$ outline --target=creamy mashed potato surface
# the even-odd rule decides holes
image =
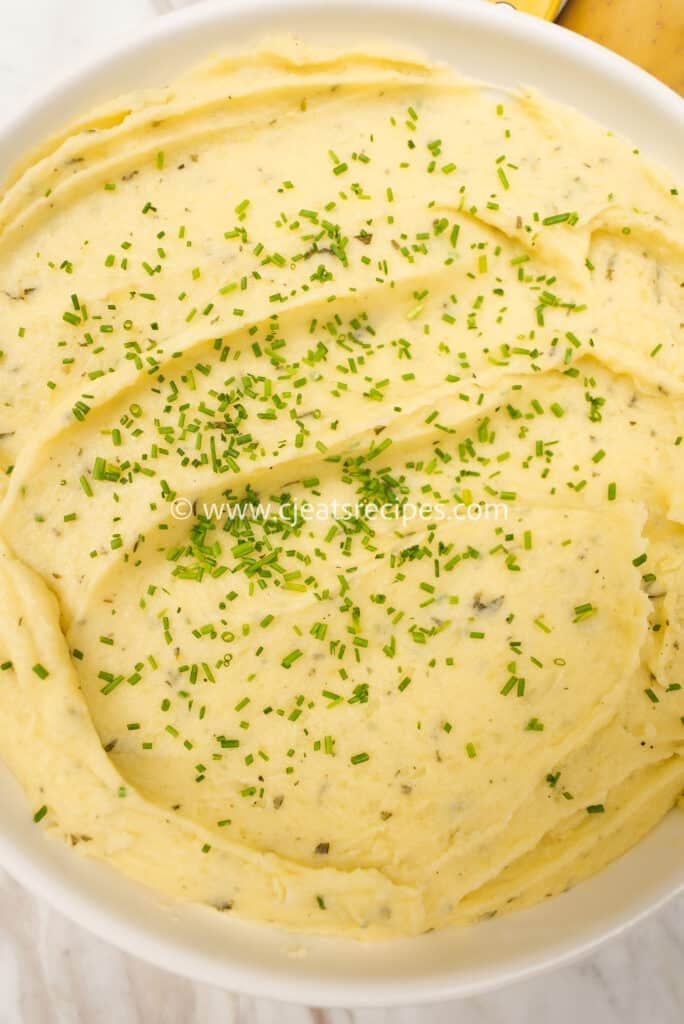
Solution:
[[[90,114],[32,154],[8,181],[0,203],[1,442],[0,573],[0,754],[26,789],[37,821],[84,852],[176,898],[296,928],[382,938],[480,919],[564,891],[636,843],[677,801],[684,788],[684,311],[684,215],[676,183],[603,128],[532,93],[498,94],[410,54],[371,47],[341,53],[286,40],[209,62],[168,87],[130,94]]]

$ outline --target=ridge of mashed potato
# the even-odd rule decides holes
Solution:
[[[294,928],[382,939],[480,919],[560,893],[631,847],[676,803],[684,788],[684,289],[684,214],[676,184],[607,130],[531,92],[499,93],[411,53],[378,47],[342,52],[279,39],[245,55],[216,57],[169,86],[136,93],[107,104],[33,151],[0,192],[0,607],[0,755],[23,785],[37,821],[87,854],[173,897]]]

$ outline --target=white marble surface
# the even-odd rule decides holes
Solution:
[[[482,997],[422,1009],[347,1011],[323,1011],[246,998],[183,980],[131,958],[93,937],[35,899],[0,871],[0,1024],[223,1024],[503,1024],[671,1024],[684,1022],[684,897],[579,963]],[[164,13],[185,0],[12,0],[0,0],[0,120],[91,48],[104,45],[113,34],[130,29]]]

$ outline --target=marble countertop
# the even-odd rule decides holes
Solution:
[[[397,1010],[325,1011],[243,997],[181,979],[124,954],[93,937],[41,903],[0,871],[0,1024],[250,1024],[519,1024],[577,1024],[680,1024],[684,1017],[684,896],[577,964],[484,996],[430,1007]],[[0,121],[34,92],[42,90],[74,59],[118,34],[183,4],[183,0],[0,0]]]

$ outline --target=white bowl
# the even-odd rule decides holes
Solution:
[[[315,1005],[351,1006],[414,1004],[479,992],[575,958],[629,925],[684,888],[684,813],[672,812],[641,844],[593,879],[540,906],[472,927],[374,945],[287,933],[271,927],[241,922],[199,907],[177,905],[50,840],[34,822],[14,780],[0,768],[0,860],[15,877],[80,924],[130,952],[178,973],[243,992]],[[45,135],[96,102],[136,86],[163,82],[214,49],[246,43],[268,33],[289,29],[314,40],[344,42],[374,35],[414,45],[472,75],[506,86],[528,83],[631,137],[644,152],[684,178],[684,102],[649,75],[602,48],[556,26],[476,0],[231,0],[230,5],[201,5],[164,18],[67,78],[0,132],[0,179],[14,159]]]

